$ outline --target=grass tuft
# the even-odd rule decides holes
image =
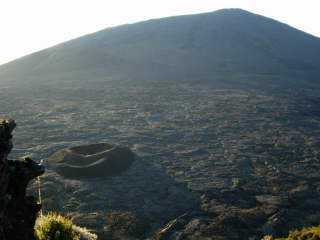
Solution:
[[[35,229],[35,236],[37,240],[78,240],[82,239],[87,240],[96,240],[97,236],[91,233],[85,228],[81,228],[73,224],[72,220],[68,218],[52,212],[45,215],[39,217],[36,222]]]
[[[300,230],[295,230],[290,232],[288,237],[284,238],[274,238],[271,236],[266,236],[262,239],[265,240],[320,240],[320,225],[315,227],[304,228]]]

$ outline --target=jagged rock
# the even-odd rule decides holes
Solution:
[[[37,178],[39,176],[44,173],[44,169],[43,166],[36,163],[29,158],[28,157],[21,161],[8,161],[8,163],[11,175],[10,178],[8,190],[11,195],[18,198],[22,198],[26,195],[26,191],[28,183],[33,179]]]
[[[104,228],[104,233],[105,239],[124,240],[122,239],[133,240],[144,239],[144,235],[151,225],[148,220],[139,218],[134,214],[130,212],[112,211],[107,214],[106,222],[106,226]]]
[[[133,154],[129,148],[111,145],[107,143],[98,143],[94,144],[86,145],[63,149],[57,152],[51,156],[48,160],[49,164],[61,175],[68,178],[98,177],[105,177],[117,175],[126,170],[130,167],[135,158]]]
[[[256,200],[261,204],[263,204],[275,206],[288,206],[288,197],[286,196],[282,196],[264,195],[258,195],[257,197],[256,195]]]
[[[300,201],[305,200],[311,197],[313,193],[312,192],[309,185],[305,184],[301,184],[303,185],[298,185],[298,186],[290,190],[289,193],[290,200],[294,202],[295,203],[302,202]]]
[[[266,235],[278,235],[281,231],[283,227],[284,226],[286,225],[285,222],[286,221],[284,215],[286,214],[286,210],[282,210],[278,212],[269,217],[265,224],[263,225],[261,229],[265,236]]]
[[[13,161],[6,159],[12,148],[11,134],[16,125],[13,120],[5,120],[0,123],[0,202],[0,240],[29,240],[34,239],[34,225],[37,215],[37,214],[41,207],[42,206],[35,201],[34,197],[26,196],[26,189],[29,181],[39,176],[44,173],[44,168],[33,161],[29,158],[25,158],[24,161]]]
[[[181,230],[182,232],[184,227],[188,222],[188,215],[186,214],[184,214],[174,219],[168,223],[163,227],[157,231],[154,237],[154,239],[159,240],[172,239],[176,239],[172,236],[177,235],[181,235]]]
[[[212,224],[212,220],[202,213],[200,212],[194,212],[192,213],[186,213],[172,220],[155,232],[154,236],[150,240],[172,240],[195,239],[201,239],[206,240],[219,239],[215,236],[211,235],[209,228],[210,224]]]

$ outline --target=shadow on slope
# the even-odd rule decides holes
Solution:
[[[107,214],[113,211],[129,212],[135,215],[138,219],[149,222],[150,226],[150,230],[155,229],[172,219],[187,212],[196,211],[199,207],[198,197],[187,188],[184,183],[179,183],[172,178],[161,168],[152,164],[145,159],[137,157],[128,170],[117,176],[106,178],[97,178],[70,180],[58,175],[54,170],[49,169],[43,179],[43,203],[45,211],[58,211],[70,213],[76,223],[81,224],[89,228],[94,229],[101,233],[107,224]]]

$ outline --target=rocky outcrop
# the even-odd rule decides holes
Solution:
[[[49,164],[61,175],[68,178],[107,177],[117,175],[128,169],[134,160],[134,155],[129,148],[111,145],[107,143],[98,143],[96,144],[84,145],[60,150],[51,156],[48,160]]]
[[[221,238],[213,238],[212,232],[210,230],[210,225],[212,225],[213,220],[207,216],[200,212],[193,212],[189,213],[186,213],[172,220],[155,232],[154,236],[146,240],[170,240],[193,239],[202,239],[206,240],[217,239]]]
[[[26,189],[29,182],[33,179],[44,173],[44,168],[33,161],[29,158],[26,158],[22,161],[16,161],[8,160],[7,157],[12,148],[12,141],[11,143],[12,136],[11,134],[16,125],[13,120],[2,120],[0,124],[0,240],[29,240],[34,239],[34,225],[37,215],[37,214],[41,207],[42,206],[35,201],[34,197],[26,196]]]

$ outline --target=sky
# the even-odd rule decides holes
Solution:
[[[314,0],[205,0],[92,0],[0,0],[0,64],[2,64],[31,53],[86,34],[91,33],[109,27],[128,23],[132,23],[149,19],[178,15],[192,14],[212,11],[224,8],[240,8],[269,17],[273,18],[316,36],[320,37],[320,0]]]

